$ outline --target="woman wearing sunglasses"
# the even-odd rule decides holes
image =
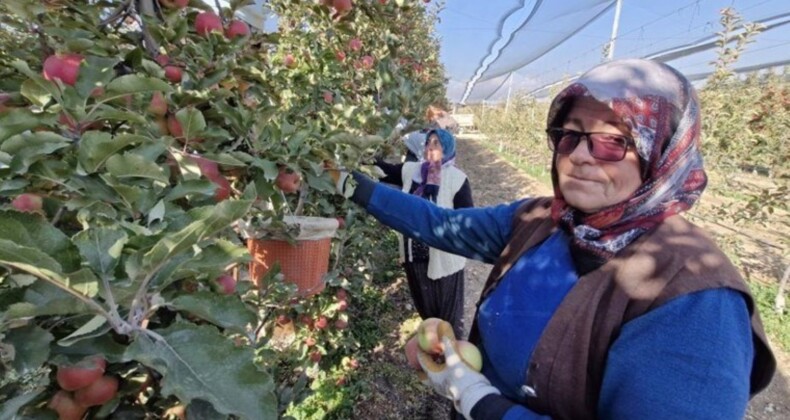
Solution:
[[[353,199],[385,224],[443,250],[495,264],[477,306],[470,338],[483,353],[483,368],[479,374],[460,361],[452,341],[444,340],[445,363],[438,365],[420,354],[420,360],[434,389],[451,399],[463,417],[477,419],[576,419],[599,418],[638,419],[743,419],[749,398],[767,386],[776,367],[750,292],[734,266],[702,230],[681,217],[700,196],[707,182],[700,151],[700,120],[698,99],[688,80],[673,68],[657,62],[633,59],[609,62],[593,68],[553,98],[547,121],[548,144],[553,152],[552,167],[553,197],[532,198],[488,208],[445,210],[385,188],[358,174]],[[340,177],[339,188],[353,187]]]

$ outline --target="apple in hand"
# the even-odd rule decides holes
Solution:
[[[404,347],[405,352],[407,360],[409,366],[414,369],[419,371],[423,370],[418,360],[417,355],[419,348],[418,337],[414,334],[407,342]]]
[[[420,348],[427,353],[434,355],[442,354],[443,350],[442,338],[448,337],[454,340],[455,336],[451,325],[446,321],[436,318],[429,318],[422,321],[417,330],[417,335]]]
[[[301,183],[301,176],[297,173],[285,167],[281,167],[279,171],[278,175],[275,181],[275,185],[282,191],[285,193],[294,193],[298,191],[300,187]]]
[[[463,361],[472,369],[479,372],[482,368],[482,356],[478,348],[473,344],[464,340],[456,340],[456,349]]]

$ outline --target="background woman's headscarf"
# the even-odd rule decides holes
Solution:
[[[424,152],[427,135],[427,131],[420,130],[409,133],[404,139],[404,143],[408,150],[415,156],[417,161],[421,161],[424,157]]]
[[[548,116],[548,127],[561,127],[576,97],[588,96],[608,105],[627,125],[636,143],[642,172],[643,183],[628,199],[588,215],[568,205],[559,189],[555,155],[552,165],[552,178],[554,189],[552,216],[559,225],[573,236],[571,250],[579,273],[583,274],[597,268],[644,233],[653,229],[666,218],[690,208],[699,197],[708,182],[700,152],[700,111],[696,92],[687,79],[675,69],[662,63],[639,59],[627,59],[605,63],[590,70],[558,94],[551,104]]]
[[[423,197],[435,202],[440,187],[441,179],[441,169],[454,165],[456,154],[456,144],[455,139],[451,133],[442,129],[433,129],[427,133],[424,144],[425,146],[433,134],[437,136],[442,147],[443,156],[441,162],[435,162],[423,161],[419,170],[413,175],[413,181],[418,185],[413,194]]]

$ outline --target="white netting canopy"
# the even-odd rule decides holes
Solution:
[[[731,7],[746,22],[761,23],[763,28],[732,69],[736,71],[751,71],[784,66],[790,63],[790,2],[782,0],[668,0],[653,2],[621,0],[619,10],[616,0],[570,0],[564,1],[522,0],[503,3],[501,7],[490,7],[500,13],[487,33],[476,32],[475,36],[489,46],[487,50],[465,50],[466,59],[477,64],[472,70],[467,66],[461,71],[454,71],[453,57],[444,54],[445,64],[450,74],[448,93],[451,102],[476,103],[487,101],[502,101],[512,92],[529,93],[537,96],[546,95],[546,88],[564,80],[568,80],[606,59],[610,49],[612,58],[640,57],[666,61],[694,80],[705,79],[712,71],[716,53],[722,8]],[[443,19],[458,19],[452,13],[468,2],[448,0],[446,11],[439,15]],[[733,30],[733,40],[744,31],[740,23]],[[616,31],[614,45],[610,44],[611,34]]]

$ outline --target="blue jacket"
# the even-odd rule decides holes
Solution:
[[[597,413],[600,418],[636,418],[643,419],[688,418],[732,419],[744,417],[749,395],[749,377],[754,356],[749,315],[744,299],[739,293],[726,289],[712,289],[680,297],[626,324],[609,352]],[[552,314],[577,279],[569,253],[567,236],[560,231],[522,256],[493,292],[481,305],[477,319],[482,339],[483,373],[502,394],[489,396],[480,401],[472,412],[474,418],[536,419],[545,417],[529,410],[524,404],[524,392],[521,388],[532,351]],[[378,220],[406,235],[418,238],[433,247],[489,263],[496,261],[509,239],[513,213],[521,202],[492,207],[452,210],[441,209],[427,202],[357,177],[360,184],[355,198]]]

